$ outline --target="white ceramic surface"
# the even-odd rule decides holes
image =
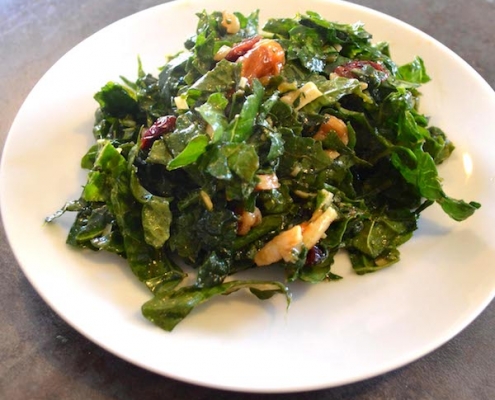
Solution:
[[[197,384],[242,391],[265,392],[288,392],[335,386],[375,376],[415,360],[449,340],[473,320],[493,298],[495,291],[495,243],[494,239],[495,159],[493,153],[495,94],[485,81],[455,54],[430,37],[401,22],[374,11],[340,1],[306,0],[285,0],[282,8],[278,2],[259,1],[198,0],[173,2],[141,12],[109,26],[75,47],[50,69],[26,99],[9,133],[2,160],[0,186],[2,214],[9,241],[24,273],[46,302],[75,329],[116,355],[159,374]],[[196,25],[195,13],[204,9],[250,12],[258,7],[262,17],[293,17],[297,11],[316,10],[328,19],[349,23],[361,20],[377,41],[390,41],[393,58],[400,63],[410,61],[416,54],[422,57],[433,80],[423,88],[422,110],[432,117],[432,123],[441,126],[458,147],[452,158],[440,168],[445,190],[452,196],[481,202],[483,206],[471,219],[459,224],[448,219],[437,206],[426,210],[414,239],[402,247],[402,262],[387,270],[361,277],[354,275],[345,256],[337,258],[337,271],[345,277],[342,281],[316,285],[293,284],[293,304],[287,312],[281,295],[263,303],[248,294],[238,293],[199,307],[170,334],[159,329],[140,316],[140,308],[150,294],[131,274],[123,261],[112,256],[73,250],[64,243],[72,217],[64,217],[55,225],[45,226],[42,220],[68,200],[78,197],[86,174],[78,168],[80,159],[92,141],[91,130],[96,103],[91,96],[108,81],[136,75],[138,54],[146,70],[154,73],[167,56],[179,50]],[[257,270],[258,277],[273,273],[269,270]]]

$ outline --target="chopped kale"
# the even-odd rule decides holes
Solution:
[[[66,211],[78,213],[66,242],[76,247],[113,252],[125,258],[134,274],[148,287],[154,296],[141,307],[144,316],[163,329],[171,330],[197,306],[217,295],[226,295],[246,287],[261,300],[280,292],[291,301],[286,283],[230,279],[238,271],[272,264],[281,270],[281,281],[321,282],[342,279],[331,271],[337,251],[346,251],[357,274],[373,272],[400,261],[399,247],[411,238],[422,210],[436,203],[454,220],[461,221],[472,215],[481,204],[450,198],[443,190],[436,166],[448,159],[455,147],[440,128],[429,126],[427,117],[418,111],[419,87],[430,80],[423,62],[419,57],[402,66],[394,64],[387,43],[372,44],[371,36],[361,24],[347,25],[329,21],[312,11],[294,18],[271,19],[259,30],[257,10],[250,15],[199,12],[196,33],[185,41],[184,51],[170,58],[158,77],[144,73],[139,62],[137,81],[108,82],[94,97],[98,104],[93,132],[96,141],[80,162],[90,172],[80,197],[46,219],[49,223]],[[185,263],[197,270],[191,283],[186,283]]]

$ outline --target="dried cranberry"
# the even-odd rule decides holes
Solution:
[[[255,44],[261,40],[261,36],[257,35],[250,38],[245,39],[239,43],[235,44],[225,57],[226,60],[233,62],[237,61],[238,58],[244,55],[253,48]]]
[[[319,263],[325,258],[325,254],[323,250],[317,246],[313,246],[308,252],[307,254],[305,266],[311,266],[315,265]]]
[[[334,71],[338,76],[349,78],[356,78],[356,74],[352,71],[358,69],[363,69],[367,65],[369,65],[378,71],[383,72],[386,76],[381,80],[385,80],[388,77],[389,73],[387,69],[382,65],[378,63],[373,61],[363,60],[359,60],[355,61],[352,61],[343,65],[337,67]]]
[[[161,136],[174,130],[175,129],[176,117],[171,115],[158,118],[154,124],[144,132],[141,138],[141,149],[146,150],[150,148],[155,140]]]

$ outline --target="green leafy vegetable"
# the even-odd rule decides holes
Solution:
[[[192,286],[184,287],[174,291],[166,291],[162,293],[158,293],[154,298],[147,302],[142,307],[142,311],[144,316],[157,325],[166,330],[170,331],[192,311],[197,306],[217,295],[227,295],[244,288],[250,289],[253,294],[261,299],[267,299],[277,293],[285,294],[288,303],[291,301],[285,285],[274,282],[244,281],[231,281],[225,283],[203,289]]]
[[[310,283],[341,280],[332,270],[336,253],[346,251],[357,274],[372,273],[400,261],[399,247],[413,236],[421,212],[435,203],[451,218],[460,222],[473,214],[481,204],[452,198],[445,193],[436,167],[449,158],[455,147],[440,128],[429,125],[428,117],[419,111],[420,86],[430,81],[423,60],[418,57],[404,65],[395,65],[387,43],[374,43],[362,24],[347,25],[329,21],[312,11],[292,18],[270,19],[260,30],[257,10],[249,15],[234,13],[239,30],[225,26],[223,12],[199,13],[196,32],[184,43],[184,51],[170,58],[157,77],[145,73],[139,61],[136,81],[109,82],[94,96],[98,104],[93,132],[95,142],[81,159],[81,167],[89,171],[80,199],[69,202],[45,221],[51,222],[65,212],[77,213],[67,239],[69,245],[92,250],[113,252],[126,259],[135,276],[149,288],[153,297],[142,306],[143,316],[165,330],[171,330],[196,307],[214,297],[247,288],[261,300],[280,294],[291,300],[286,282],[298,280]],[[236,272],[271,265],[281,270],[281,281],[235,280]],[[194,270],[189,284],[184,263]]]

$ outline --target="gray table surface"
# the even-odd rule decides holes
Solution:
[[[390,373],[347,386],[305,393],[265,395],[227,392],[195,386],[159,376],[125,362],[95,345],[69,326],[45,304],[25,278],[11,251],[2,226],[0,226],[0,399],[249,399],[266,398],[296,400],[309,399],[495,399],[495,303],[491,303],[473,323],[445,345],[419,360]],[[66,52],[82,40],[112,22],[163,1],[157,0],[128,1],[118,0],[0,0],[0,148],[3,148],[10,127],[20,106],[39,78]],[[361,0],[353,2],[390,14],[426,32],[452,49],[470,64],[495,88],[495,0],[490,0]]]

